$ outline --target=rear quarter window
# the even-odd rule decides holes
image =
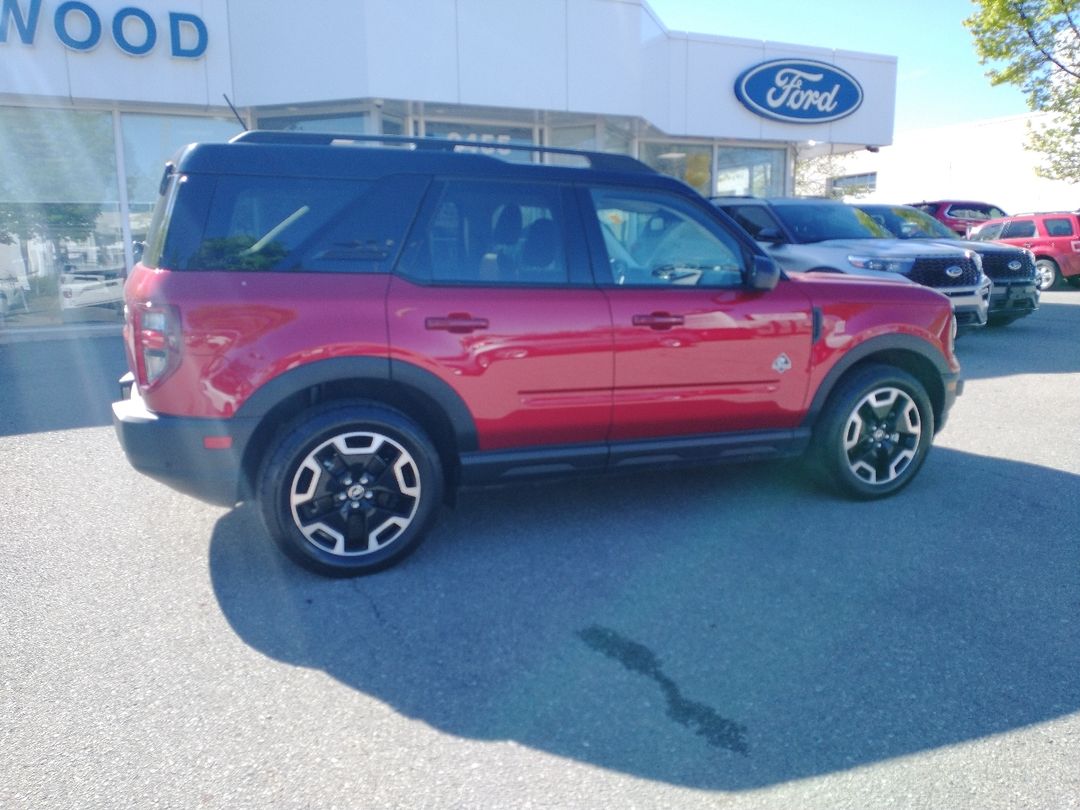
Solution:
[[[369,180],[225,175],[215,177],[193,176],[180,178],[175,207],[170,214],[163,263],[171,269],[192,270],[356,272],[387,272],[396,257],[406,230],[428,181],[423,177],[406,175]]]
[[[1071,220],[1067,218],[1047,218],[1042,222],[1047,235],[1053,237],[1070,236],[1074,235],[1075,231]]]

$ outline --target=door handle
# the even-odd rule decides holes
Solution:
[[[466,314],[452,313],[444,317],[429,317],[425,319],[425,328],[429,330],[439,330],[457,334],[465,334],[474,331],[489,328],[489,321],[485,318],[474,318]]]
[[[656,312],[649,314],[640,314],[632,316],[632,322],[634,326],[647,326],[653,329],[660,330],[670,329],[675,326],[680,326],[684,324],[684,317],[681,315],[674,315],[664,312]]]

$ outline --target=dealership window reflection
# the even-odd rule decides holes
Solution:
[[[85,316],[117,319],[117,307],[95,307],[94,302],[107,295],[106,287],[123,279],[124,263],[112,114],[106,112],[0,107],[0,328],[51,325]]]

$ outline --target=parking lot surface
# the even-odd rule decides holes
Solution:
[[[395,569],[359,580],[323,580],[290,564],[266,539],[254,509],[207,507],[140,476],[128,466],[108,424],[110,399],[125,362],[116,337],[0,345],[0,807],[385,807],[1080,808],[1080,304],[1080,291],[1044,293],[1041,311],[1004,329],[984,329],[958,341],[967,386],[919,477],[897,497],[873,503],[846,502],[818,489],[795,463],[707,468],[463,492],[417,553]]]

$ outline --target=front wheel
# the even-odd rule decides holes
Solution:
[[[844,494],[862,499],[871,499],[891,495],[910,483],[923,463],[934,435],[934,415],[924,387],[917,379],[900,369],[872,364],[859,370],[841,382],[829,398],[814,435],[813,452],[826,477]]]
[[[268,530],[286,553],[306,568],[326,576],[354,576],[378,571],[399,561],[418,547],[442,500],[443,472],[434,446],[423,430],[405,415],[376,403],[358,402],[332,403],[303,414],[282,430],[276,446],[262,466],[256,483],[259,505]]]

